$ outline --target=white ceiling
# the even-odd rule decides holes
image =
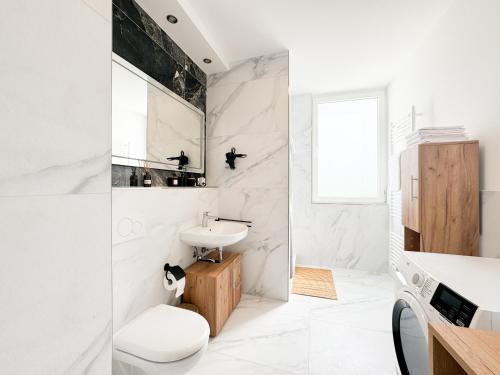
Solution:
[[[227,61],[223,61],[219,55],[217,45],[215,41],[210,38],[212,34],[208,31],[203,29],[202,23],[197,20],[195,12],[190,12],[193,14],[188,16],[186,8],[177,0],[135,0],[154,20],[191,58],[194,62],[208,74],[224,71],[228,69]],[[178,19],[178,24],[167,23],[166,16],[170,14],[175,15]],[[210,64],[205,64],[202,60],[209,57],[213,62]]]
[[[446,10],[453,0],[166,0],[141,0],[140,3],[153,3],[164,4],[173,1],[181,6],[220,61],[220,66],[226,66],[240,60],[286,49],[290,50],[291,62],[290,82],[293,93],[315,93],[341,91],[386,86],[402,62],[409,57],[416,47]],[[184,48],[193,43],[193,34],[181,33],[173,38]]]

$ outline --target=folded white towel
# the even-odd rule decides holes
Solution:
[[[461,141],[469,139],[469,137],[464,127],[462,126],[455,126],[451,127],[427,127],[418,129],[406,136],[406,142],[408,146],[421,143],[438,142],[444,142]]]

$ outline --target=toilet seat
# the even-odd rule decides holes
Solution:
[[[147,310],[122,328],[114,336],[113,343],[114,349],[151,362],[164,363],[178,361],[188,357],[198,352],[207,345],[210,330],[207,321],[199,314],[172,306],[162,304],[151,308]]]

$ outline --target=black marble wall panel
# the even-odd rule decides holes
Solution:
[[[132,64],[179,95],[198,108],[205,112],[206,104],[206,85],[207,79],[206,75],[159,26],[134,0],[113,0],[113,51]]]
[[[120,56],[201,110],[206,114],[206,93],[207,75],[192,60],[159,26],[134,0],[113,0],[113,51]],[[129,179],[132,169],[127,166],[113,165],[112,172],[112,187],[129,186]],[[178,172],[152,169],[153,186],[166,186],[166,177],[175,176]],[[142,168],[137,168],[137,174],[141,177],[143,172]],[[190,172],[189,176],[197,177],[202,175]]]

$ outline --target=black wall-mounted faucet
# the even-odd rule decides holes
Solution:
[[[185,165],[186,165],[189,163],[189,159],[188,158],[185,154],[181,149],[180,156],[174,157],[169,157],[166,159],[170,161],[177,160],[179,161],[178,168],[179,170],[183,170]]]
[[[235,159],[238,158],[246,158],[247,156],[247,154],[236,154],[236,150],[235,147],[232,147],[230,152],[226,153],[226,161],[225,161],[229,166],[230,169],[235,169]]]

